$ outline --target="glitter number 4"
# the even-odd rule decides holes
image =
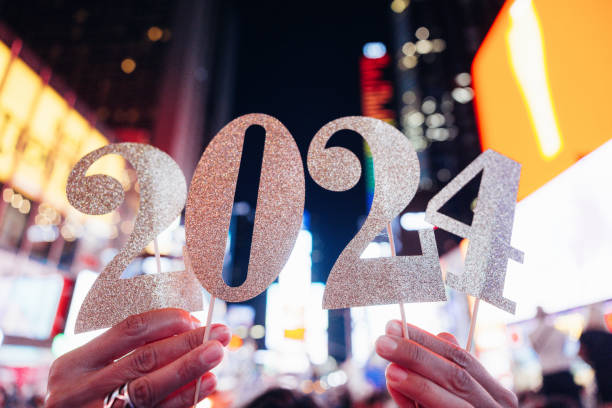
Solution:
[[[366,259],[359,258],[366,247],[385,226],[406,207],[415,195],[419,178],[419,162],[415,151],[408,139],[398,130],[381,120],[364,117],[345,117],[330,122],[318,131],[311,142],[307,156],[308,171],[318,184],[331,191],[343,191],[352,188],[360,179],[362,170],[358,158],[345,148],[337,147],[325,148],[329,138],[338,131],[346,129],[359,133],[366,141],[372,151],[375,181],[375,190],[371,209],[362,227],[341,253],[330,273],[324,294],[323,307],[327,309],[405,302],[444,301],[446,297],[433,229],[419,230],[422,251],[422,255]]]
[[[68,177],[67,194],[69,202],[80,211],[94,216],[111,212],[123,202],[124,194],[121,184],[115,179],[109,176],[98,174],[87,176],[86,172],[95,161],[108,154],[118,154],[125,158],[136,170],[140,191],[140,204],[133,230],[126,244],[104,269],[87,295],[79,312],[75,329],[77,333],[111,326],[130,315],[162,307],[176,307],[191,310],[200,310],[202,306],[201,288],[196,279],[185,271],[171,272],[153,275],[143,275],[128,279],[121,279],[122,273],[134,258],[161,232],[179,216],[185,204],[186,186],[184,175],[174,160],[162,151],[149,145],[134,143],[120,143],[105,146],[93,151],[79,160]]]
[[[439,227],[469,240],[465,263],[465,272],[461,275],[447,273],[446,284],[454,289],[489,302],[493,305],[511,313],[515,313],[516,303],[503,297],[503,292],[508,259],[523,263],[523,253],[510,245],[513,221],[521,167],[518,163],[492,150],[487,150],[481,154],[429,201],[426,212],[426,220]],[[437,211],[482,170],[482,176],[473,218],[470,226]]]

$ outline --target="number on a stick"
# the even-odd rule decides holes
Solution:
[[[194,272],[206,290],[215,296],[226,301],[237,302],[247,300],[263,292],[276,278],[289,257],[299,231],[303,214],[305,189],[303,166],[297,146],[291,135],[281,122],[270,116],[262,114],[249,114],[237,118],[224,127],[213,139],[200,159],[191,182],[186,207],[186,240]],[[222,277],[222,267],[244,140],[246,130],[253,125],[262,126],[266,132],[263,157],[247,277],[243,284],[237,287],[227,286]]]
[[[503,291],[508,259],[523,263],[523,253],[510,245],[513,221],[521,168],[520,164],[492,150],[487,150],[480,155],[452,180],[435,196],[429,201],[426,212],[426,220],[431,223],[454,234],[469,240],[465,263],[465,271],[462,275],[447,273],[446,284],[459,291],[484,300],[495,306],[511,313],[515,313],[516,303],[503,297]],[[467,225],[437,211],[482,170],[482,176],[471,226]]]
[[[110,176],[98,174],[87,176],[87,170],[98,159],[109,154],[119,154],[135,167],[140,188],[140,204],[133,230],[126,244],[104,269],[87,295],[79,312],[75,329],[77,333],[111,326],[130,315],[161,307],[177,307],[189,310],[200,310],[202,306],[201,290],[196,279],[191,274],[184,271],[138,276],[128,279],[121,279],[122,273],[130,263],[151,241],[180,215],[185,203],[186,187],[184,176],[175,161],[165,153],[149,145],[134,143],[120,143],[105,146],[93,151],[79,160],[68,177],[67,194],[69,201],[76,209],[91,215],[99,215],[111,212],[123,202],[124,194],[121,184]]]
[[[323,307],[327,309],[406,302],[443,301],[446,297],[433,230],[427,229],[418,231],[423,255],[365,259],[359,258],[366,247],[385,226],[406,207],[415,195],[419,178],[419,162],[414,148],[405,136],[395,128],[380,120],[364,117],[344,117],[328,123],[317,132],[310,144],[307,161],[310,174],[319,185],[331,191],[343,191],[352,188],[361,178],[361,166],[357,157],[348,150],[341,147],[326,148],[327,142],[335,132],[346,129],[359,133],[367,142],[372,152],[374,169],[375,189],[371,209],[362,227],[341,253],[330,273],[324,294]]]

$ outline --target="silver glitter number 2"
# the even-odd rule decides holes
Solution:
[[[193,275],[184,271],[138,276],[128,279],[121,279],[122,273],[134,258],[141,253],[145,246],[179,216],[185,204],[186,186],[184,175],[174,160],[164,152],[149,145],[134,143],[120,143],[105,146],[93,151],[79,160],[69,176],[67,184],[67,196],[70,204],[82,212],[93,215],[99,215],[111,212],[123,202],[124,194],[121,184],[110,176],[98,174],[86,176],[86,172],[95,161],[108,154],[118,154],[125,158],[136,170],[140,191],[140,204],[133,230],[126,244],[104,269],[86,296],[78,315],[75,329],[76,333],[112,326],[130,315],[164,307],[177,307],[193,311],[202,309],[201,287]]]
[[[279,120],[264,114],[248,114],[240,117],[227,124],[212,140],[199,161],[191,182],[186,207],[186,241],[194,273],[207,291],[218,298],[232,302],[245,301],[263,292],[276,278],[289,257],[300,228],[304,209],[305,189],[303,164],[296,144],[292,136]],[[263,126],[266,133],[247,277],[241,286],[231,287],[225,283],[222,277],[223,260],[246,130],[253,125]]]
[[[422,256],[401,256],[371,259],[359,258],[366,247],[385,226],[407,206],[414,196],[418,185],[420,167],[414,147],[401,132],[381,120],[365,117],[345,117],[330,122],[318,131],[311,142],[307,157],[308,171],[318,184],[331,191],[343,191],[352,188],[360,179],[362,170],[358,158],[347,149],[339,147],[325,148],[329,138],[338,131],[346,129],[359,133],[367,142],[372,153],[375,179],[375,189],[371,209],[362,227],[341,253],[330,273],[324,294],[323,307],[329,309],[406,302],[445,301],[446,297],[433,229],[419,230],[422,250]]]
[[[511,313],[515,313],[516,303],[503,297],[503,293],[508,259],[523,263],[523,253],[510,245],[513,221],[521,168],[520,164],[492,150],[487,150],[481,154],[429,201],[426,212],[426,220],[439,227],[469,240],[465,263],[465,271],[461,274],[448,273],[446,280],[447,285],[459,291],[484,300],[501,309]],[[467,225],[437,211],[482,170],[482,176],[471,226]]]

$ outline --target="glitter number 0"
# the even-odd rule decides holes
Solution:
[[[433,229],[419,230],[422,251],[422,255],[367,259],[359,258],[366,247],[385,226],[406,207],[415,195],[419,178],[419,163],[415,150],[405,136],[395,128],[380,120],[366,117],[345,117],[330,122],[318,131],[311,142],[307,156],[308,171],[318,184],[331,191],[343,191],[352,188],[361,178],[361,166],[357,157],[345,148],[337,147],[325,148],[329,138],[337,131],[347,129],[359,133],[366,141],[372,151],[375,181],[375,190],[371,209],[362,227],[341,253],[330,273],[324,294],[323,308],[330,309],[379,304],[446,300]]]
[[[523,263],[523,253],[510,246],[512,228],[521,168],[520,164],[492,150],[487,150],[481,154],[429,201],[426,212],[426,220],[439,227],[469,240],[465,263],[465,272],[460,275],[448,273],[446,280],[447,285],[461,292],[477,297],[511,313],[515,313],[516,303],[503,297],[503,291],[508,259]],[[483,171],[473,218],[471,225],[467,225],[457,220],[438,212],[444,204],[481,171]]]
[[[200,310],[202,305],[201,289],[196,279],[185,271],[171,272],[154,275],[137,276],[129,279],[120,279],[121,275],[132,260],[161,232],[179,216],[185,204],[186,186],[184,175],[174,160],[164,152],[149,145],[134,143],[120,143],[105,146],[93,151],[79,160],[68,177],[67,194],[69,202],[77,209],[91,215],[106,214],[119,206],[124,198],[123,188],[117,180],[109,176],[99,174],[86,176],[86,172],[95,161],[108,154],[118,154],[130,162],[136,171],[140,188],[140,204],[133,230],[126,244],[104,269],[87,295],[79,312],[75,329],[77,333],[111,326],[130,315],[161,307],[176,307],[191,310]]]
[[[190,185],[186,208],[186,240],[194,273],[208,292],[224,301],[237,302],[247,300],[263,292],[276,278],[289,257],[299,231],[303,214],[305,190],[303,164],[296,144],[290,133],[281,122],[270,116],[262,114],[248,114],[240,117],[227,124],[212,140],[199,161]],[[222,267],[244,140],[246,130],[253,125],[262,126],[266,132],[263,157],[247,277],[243,284],[237,287],[229,287],[222,278]]]

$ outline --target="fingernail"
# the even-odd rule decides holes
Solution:
[[[213,341],[208,343],[203,346],[200,354],[200,359],[202,363],[206,365],[210,365],[215,363],[221,360],[223,356],[223,350],[220,345],[217,341]]]
[[[217,340],[222,343],[229,341],[231,334],[230,330],[225,326],[221,325],[217,326],[216,326],[211,329],[211,339],[213,339]]]
[[[202,325],[201,321],[192,315],[190,315],[191,325],[192,323],[192,328],[195,329],[201,327],[202,327]]]
[[[396,341],[390,337],[386,336],[382,336],[377,339],[376,345],[376,349],[379,354],[384,355],[389,355],[393,353],[397,349],[398,345]]]
[[[405,370],[393,364],[392,364],[388,366],[386,371],[386,375],[389,380],[393,382],[401,382],[406,380],[408,376],[408,375]]]
[[[201,392],[205,393],[206,395],[209,394],[212,389],[215,388],[216,384],[216,379],[214,375],[207,375],[209,376],[202,377],[202,379],[200,387]]]
[[[393,321],[388,322],[387,326],[386,327],[386,333],[390,335],[399,336],[403,336],[401,323],[398,322],[393,320]]]

